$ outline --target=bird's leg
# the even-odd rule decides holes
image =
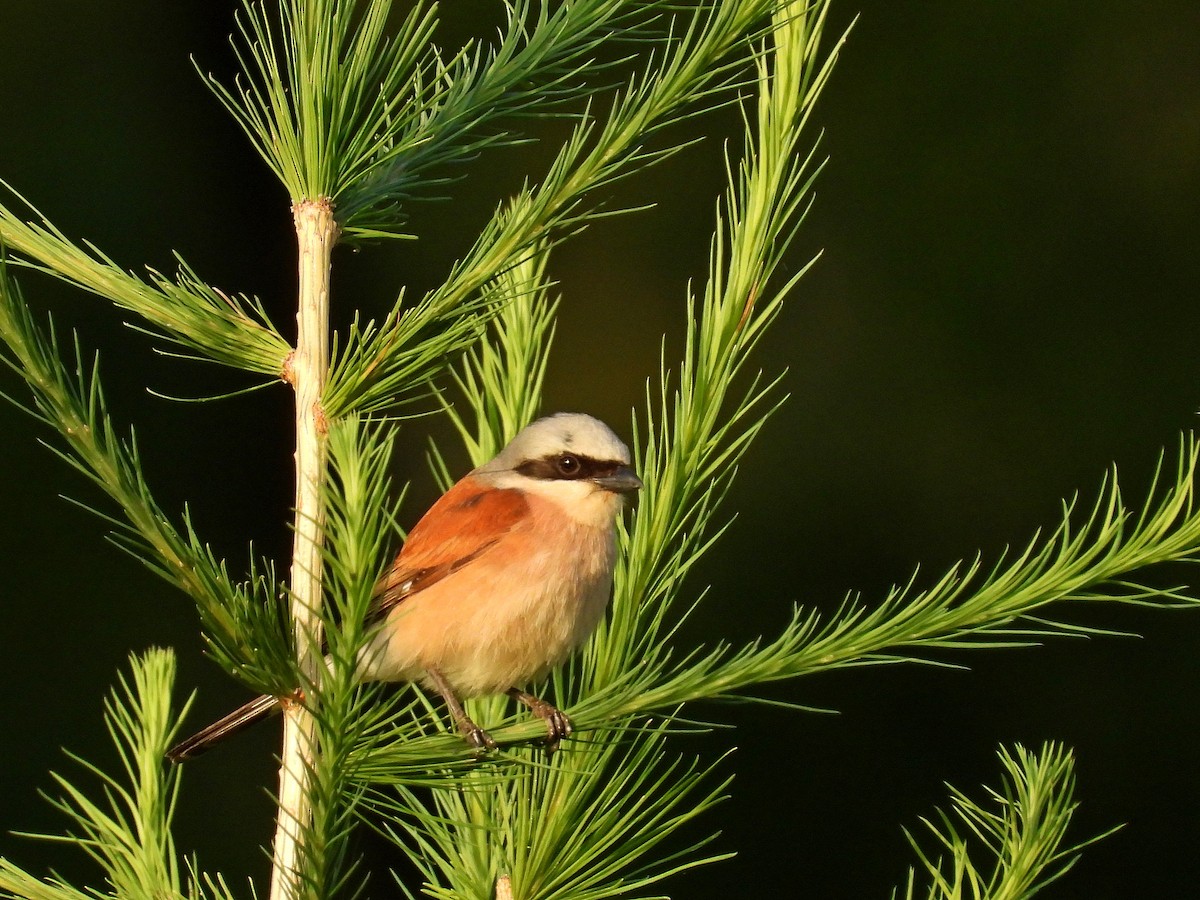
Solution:
[[[464,707],[443,675],[437,669],[429,668],[427,674],[446,704],[460,733],[468,744],[477,749],[496,749],[496,743],[487,732],[474,723],[466,713]]]
[[[551,752],[557,749],[559,742],[571,734],[573,730],[572,724],[567,715],[550,703],[518,688],[510,688],[506,693],[511,697],[524,705],[545,722],[548,734],[547,749]]]

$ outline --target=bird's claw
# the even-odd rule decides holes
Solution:
[[[561,741],[572,734],[574,730],[572,722],[567,715],[557,708],[550,706],[543,718],[545,722],[548,734],[548,741],[555,746]]]
[[[483,752],[493,751],[498,747],[496,742],[489,733],[468,719],[460,724],[460,731],[466,743],[476,750]]]
[[[547,733],[544,745],[547,755],[551,755],[559,749],[560,742],[571,734],[574,729],[570,718],[563,712],[549,703],[542,701],[531,710],[544,721]]]

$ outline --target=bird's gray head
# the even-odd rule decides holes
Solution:
[[[518,487],[552,497],[584,496],[599,489],[610,495],[630,493],[642,487],[642,483],[630,466],[631,457],[628,448],[606,424],[591,416],[574,413],[558,413],[535,421],[522,430],[493,460],[478,469],[476,473],[489,475],[498,487]]]

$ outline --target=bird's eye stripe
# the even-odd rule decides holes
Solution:
[[[613,475],[626,464],[618,460],[599,460],[589,457],[570,454],[556,454],[550,456],[525,461],[516,467],[515,471],[526,476],[543,480],[579,480]],[[571,459],[575,465],[568,463],[566,467],[562,464]]]

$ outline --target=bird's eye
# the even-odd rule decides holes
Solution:
[[[567,454],[563,454],[558,457],[556,461],[556,466],[559,474],[564,477],[573,477],[577,475],[582,467],[579,458],[573,455]]]

